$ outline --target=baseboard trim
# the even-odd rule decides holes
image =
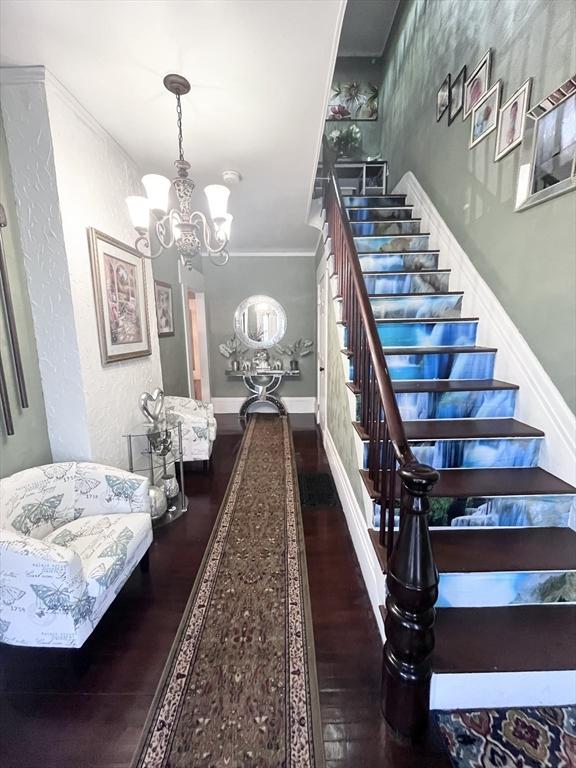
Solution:
[[[347,474],[329,430],[323,432],[323,441],[328,461],[342,506],[352,540],[356,556],[358,560],[374,614],[382,639],[385,639],[383,621],[379,607],[382,601],[382,583],[381,568],[377,561],[369,535],[364,513],[354,493]],[[376,575],[380,573],[380,584]]]
[[[281,399],[284,402],[289,413],[316,413],[316,397],[285,397]],[[213,397],[211,401],[214,407],[214,413],[219,414],[238,413],[245,399],[244,397]]]
[[[499,348],[494,377],[521,385],[515,418],[542,429],[546,435],[539,462],[542,467],[572,484],[576,484],[576,418],[538,359],[489,286],[481,276],[412,172],[406,172],[396,186],[393,192],[406,194],[409,202],[415,206],[414,215],[421,218],[423,231],[431,232],[430,248],[440,249],[440,267],[452,269],[451,290],[464,290],[465,314],[480,317],[477,344]]]

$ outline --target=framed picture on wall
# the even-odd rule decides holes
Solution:
[[[474,147],[496,129],[498,117],[501,87],[500,79],[484,96],[474,107],[472,112],[470,142],[469,148]]]
[[[123,360],[151,355],[151,346],[146,288],[145,268],[143,260],[133,248],[93,228],[88,228],[88,236],[98,332],[102,363],[104,365]]]
[[[330,121],[335,120],[378,120],[378,88],[374,84],[354,81],[355,82],[333,82],[331,89],[331,94],[327,111],[326,119]]]
[[[466,81],[464,89],[464,102],[463,119],[466,119],[471,113],[473,108],[488,91],[490,82],[491,64],[491,50],[488,51],[476,68]]]
[[[466,66],[464,66],[453,81],[452,80],[450,91],[450,99],[449,108],[448,123],[451,124],[459,113],[462,111],[464,104],[464,89],[466,77]]]
[[[529,78],[507,101],[499,110],[498,130],[495,153],[495,161],[499,160],[521,143],[524,135],[526,116],[529,107],[531,84],[531,78]]]
[[[173,336],[175,334],[174,325],[173,310],[172,289],[171,285],[160,281],[155,281],[155,293],[156,309],[158,332],[159,337]]]
[[[441,119],[445,112],[449,109],[451,92],[451,75],[448,74],[439,89],[437,93],[436,118],[437,122]]]

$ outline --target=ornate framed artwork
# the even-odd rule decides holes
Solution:
[[[496,129],[498,118],[501,88],[501,82],[499,79],[495,84],[475,105],[472,110],[470,141],[469,148],[474,147]]]
[[[458,74],[451,84],[449,106],[448,122],[450,125],[462,110],[464,105],[464,89],[466,77],[466,66],[463,66]]]
[[[437,93],[436,118],[438,123],[444,114],[450,107],[451,89],[451,75],[448,74],[439,89]]]
[[[466,81],[464,89],[464,102],[463,119],[466,119],[471,113],[474,107],[487,92],[489,88],[491,68],[491,51],[490,48],[474,71]]]
[[[173,312],[172,285],[159,281],[155,281],[155,297],[158,332],[159,337],[173,336],[175,334]]]
[[[117,361],[151,355],[151,345],[146,288],[145,268],[143,260],[133,248],[93,228],[88,228],[88,236],[99,340],[102,364],[106,365]]]
[[[531,84],[531,77],[503,104],[499,111],[498,129],[496,142],[495,161],[499,160],[521,143],[524,135],[526,116],[529,107]]]

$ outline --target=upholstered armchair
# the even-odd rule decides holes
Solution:
[[[213,443],[216,437],[217,425],[212,404],[184,397],[164,396],[164,407],[166,412],[170,411],[182,421],[183,461],[204,461],[206,467],[211,455]]]
[[[69,462],[42,466],[22,471],[0,481],[0,641],[14,645],[79,648],[88,637],[152,542],[148,479],[125,471],[96,464]]]

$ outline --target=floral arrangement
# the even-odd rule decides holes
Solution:
[[[283,354],[288,356],[292,361],[308,355],[312,353],[313,341],[300,338],[292,344],[283,346],[278,345],[278,350]]]
[[[361,130],[355,125],[351,125],[345,128],[332,130],[328,136],[328,141],[331,148],[340,156],[356,151],[360,147],[361,139]]]
[[[244,346],[237,336],[233,335],[229,340],[224,343],[219,345],[219,351],[222,356],[233,361],[238,361],[244,351],[245,351]]]

